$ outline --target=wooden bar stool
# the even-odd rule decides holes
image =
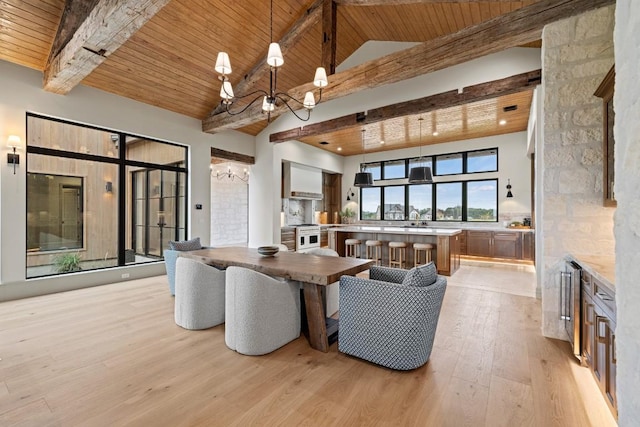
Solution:
[[[382,258],[382,242],[378,240],[368,240],[365,242],[366,248],[366,258],[375,260],[377,266],[381,266]]]
[[[345,242],[345,256],[348,257],[360,258],[360,247],[361,241],[358,239],[346,239]]]
[[[388,243],[389,249],[389,267],[403,268],[406,260],[406,254],[407,242],[402,242],[392,241]]]
[[[422,265],[427,264],[432,260],[431,252],[435,247],[435,245],[428,243],[413,243],[414,253],[414,266]],[[420,262],[422,257],[421,255],[424,251],[425,255],[425,262],[423,263]]]

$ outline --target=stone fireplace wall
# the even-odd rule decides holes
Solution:
[[[602,100],[593,95],[603,78],[614,63],[613,35],[615,6],[609,6],[546,26],[543,33],[543,140],[538,142],[536,149],[537,179],[541,180],[542,190],[538,197],[538,217],[537,226],[541,228],[542,256],[539,261],[538,278],[542,296],[543,322],[543,334],[550,337],[567,339],[559,318],[559,272],[563,264],[562,257],[568,253],[576,255],[614,255],[613,216],[615,209],[603,207],[602,171],[603,165],[602,138]]]

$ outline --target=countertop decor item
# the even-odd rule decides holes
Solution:
[[[257,248],[258,253],[264,256],[273,256],[279,252],[279,247],[277,246],[262,246]]]

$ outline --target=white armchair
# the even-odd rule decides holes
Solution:
[[[225,322],[225,271],[184,257],[178,257],[176,261],[175,282],[175,310],[174,314],[176,324],[186,329],[207,329]]]
[[[246,355],[261,355],[269,353],[281,347],[299,337],[301,324],[299,283],[276,278],[245,268],[232,266],[226,270],[225,339],[226,345],[231,349]]]

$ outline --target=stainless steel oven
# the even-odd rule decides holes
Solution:
[[[565,263],[564,271],[561,272],[560,295],[560,306],[559,308],[560,318],[564,323],[564,328],[572,346],[574,355],[581,360],[581,332],[580,328],[581,308],[581,266],[572,261]]]

